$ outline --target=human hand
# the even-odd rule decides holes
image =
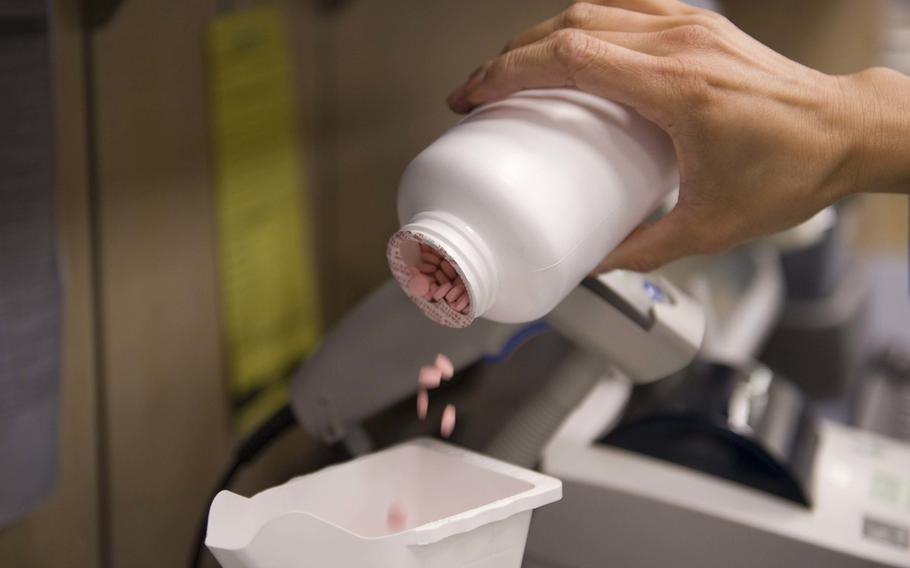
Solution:
[[[628,105],[666,131],[674,143],[680,171],[680,194],[676,208],[652,225],[639,227],[599,265],[597,272],[621,267],[646,272],[684,256],[719,252],[744,241],[791,227],[852,192],[877,189],[909,180],[905,147],[910,134],[910,79],[880,68],[849,76],[829,76],[788,59],[754,40],[720,15],[673,0],[603,0],[596,3],[578,3],[511,40],[500,55],[486,63],[448,97],[450,108],[462,113],[525,88],[573,87]]]

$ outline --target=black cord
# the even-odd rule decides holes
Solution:
[[[297,424],[291,406],[287,404],[281,408],[257,429],[240,442],[233,453],[233,458],[210,494],[198,523],[197,536],[193,547],[189,564],[190,568],[199,568],[205,549],[205,541],[207,530],[208,512],[212,502],[219,492],[229,487],[242,467],[257,457],[286,431]]]

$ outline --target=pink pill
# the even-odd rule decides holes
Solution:
[[[452,378],[454,374],[454,367],[452,361],[448,357],[441,353],[437,355],[435,362],[435,367],[440,370],[443,379],[448,380]]]
[[[457,272],[447,260],[441,260],[440,267],[446,275],[450,280],[456,278]]]
[[[421,259],[425,262],[432,264],[436,266],[439,266],[442,259],[436,254],[432,252],[423,252],[421,255]]]
[[[399,503],[394,503],[389,506],[387,514],[387,525],[390,530],[399,531],[405,527],[407,519],[406,509]]]
[[[431,275],[435,273],[437,269],[435,265],[428,263],[421,263],[417,266],[420,273]]]
[[[447,302],[452,303],[459,299],[464,294],[465,290],[464,285],[456,285],[446,294],[445,298]]]
[[[447,283],[449,282],[449,278],[445,275],[443,271],[439,270],[437,270],[434,275],[436,282],[441,285],[442,284]]]
[[[456,412],[455,407],[451,404],[447,404],[442,414],[440,432],[444,438],[449,438],[454,430],[456,419]]]
[[[433,299],[437,300],[441,300],[452,288],[452,284],[448,282],[439,285],[433,293]]]
[[[421,243],[419,245],[421,252],[432,252],[433,248],[427,244]]]
[[[469,304],[470,298],[466,295],[462,295],[458,301],[452,306],[455,311],[462,312]]]
[[[440,369],[432,366],[424,366],[420,369],[418,378],[419,384],[428,389],[433,389],[439,387],[442,377],[442,373]]]
[[[419,389],[417,397],[417,413],[420,420],[424,420],[427,417],[429,400],[428,393],[425,389]]]
[[[429,292],[431,280],[427,276],[420,274],[412,276],[408,283],[408,291],[411,296],[416,297],[423,297]]]

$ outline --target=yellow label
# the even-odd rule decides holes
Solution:
[[[210,99],[223,319],[229,360],[230,390],[235,401],[255,399],[255,394],[267,391],[287,376],[290,369],[313,349],[319,339],[320,331],[312,239],[311,213],[305,195],[301,146],[297,134],[293,81],[288,39],[280,9],[262,8],[221,17],[210,24],[207,36]],[[257,421],[247,416],[238,419],[238,423],[251,424]],[[269,413],[278,401],[256,412]]]

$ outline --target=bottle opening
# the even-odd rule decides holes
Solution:
[[[404,291],[424,313],[435,322],[453,328],[465,328],[476,318],[475,294],[458,263],[440,242],[421,232],[404,229],[394,234],[388,244],[387,254],[391,272]]]

